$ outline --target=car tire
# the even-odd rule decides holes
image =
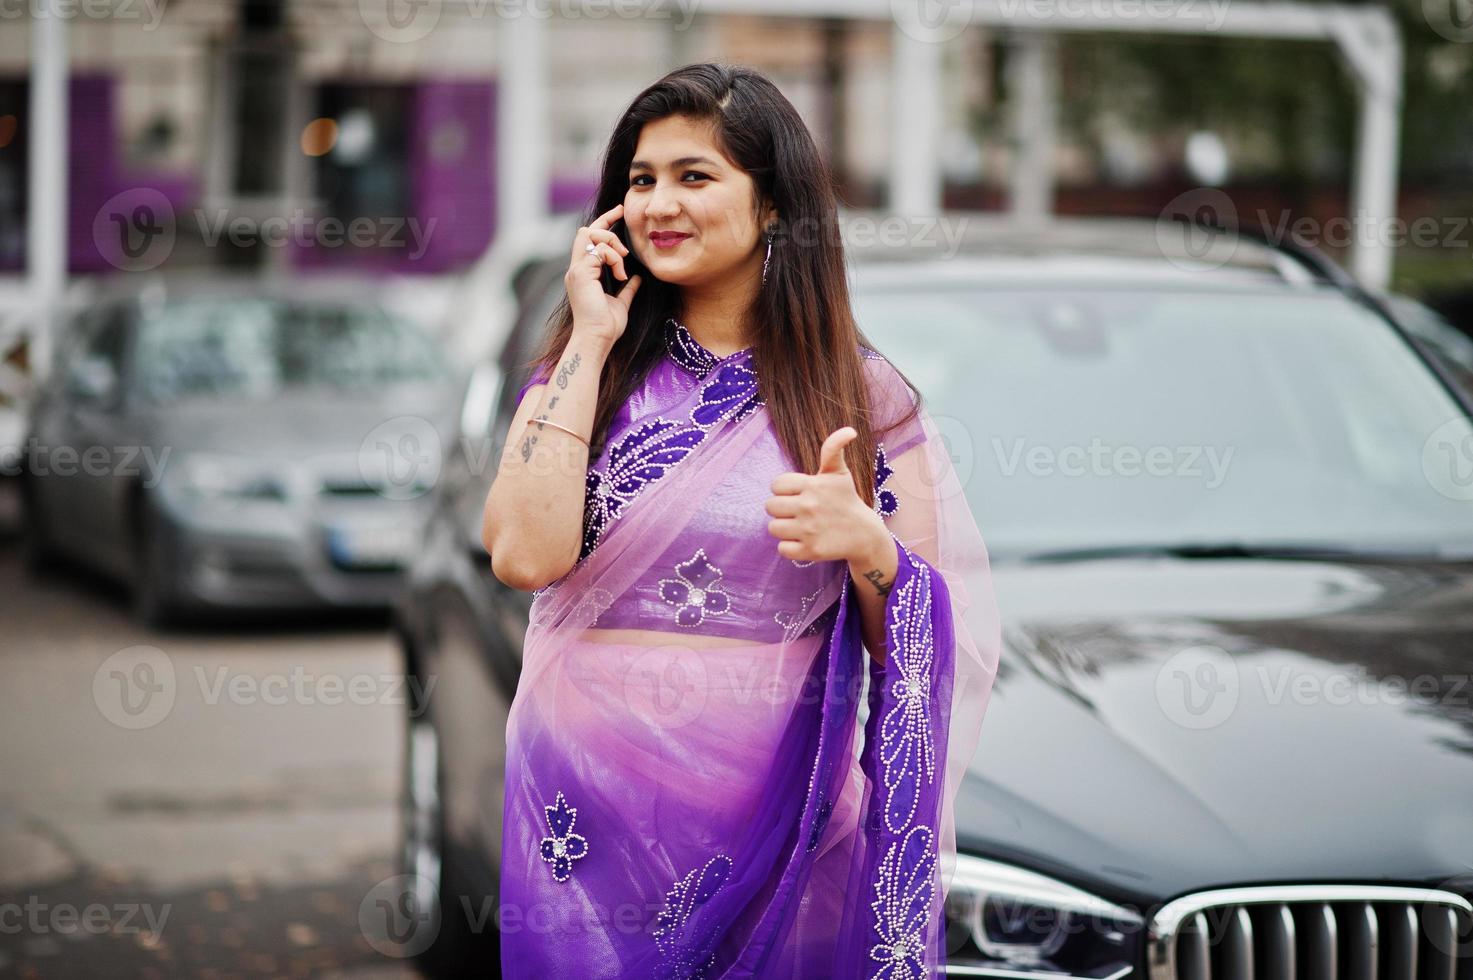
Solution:
[[[401,822],[400,871],[409,880],[410,903],[415,912],[415,928],[427,930],[424,936],[411,936],[404,945],[414,954],[415,964],[426,977],[500,977],[499,948],[493,926],[491,950],[474,932],[456,897],[462,892],[454,886],[454,867],[446,860],[444,815],[442,806],[444,779],[438,732],[427,705],[409,703],[410,712],[406,721],[400,796]],[[484,963],[489,954],[499,957],[489,972]]]
[[[172,593],[171,558],[160,533],[160,522],[157,512],[145,496],[140,496],[135,510],[133,544],[134,573],[130,585],[130,611],[136,623],[152,630],[174,624],[178,618],[178,607]]]
[[[41,577],[55,568],[58,556],[45,530],[45,521],[39,500],[39,492],[32,480],[23,475],[20,479],[19,489],[21,501],[21,524],[18,542],[22,566],[28,576]]]

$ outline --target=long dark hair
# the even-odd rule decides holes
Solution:
[[[859,329],[851,308],[833,179],[799,114],[769,79],[749,67],[698,62],[674,70],[637,95],[616,124],[604,154],[597,194],[581,223],[586,225],[625,199],[631,164],[643,124],[674,115],[712,123],[724,153],[752,178],[755,186],[754,215],[769,201],[778,213],[768,276],[746,314],[746,335],[752,339],[753,366],[780,444],[800,471],[814,473],[825,436],[847,424],[859,432],[844,453],[862,499],[873,506],[876,433],[860,345],[874,349]],[[614,416],[663,353],[666,318],[680,315],[680,287],[654,278],[633,251],[625,258],[625,272],[642,276],[625,330],[604,364],[594,421],[591,459],[601,451]],[[528,368],[540,365],[551,375],[573,331],[573,315],[566,294],[548,319],[552,328]],[[917,403],[894,427],[919,412],[920,392],[901,374]]]

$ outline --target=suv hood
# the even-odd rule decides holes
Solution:
[[[1473,869],[1473,647],[1473,564],[1147,558],[993,568],[1005,646],[976,756],[957,800],[959,848],[1027,866],[1121,901],[1149,903],[1203,888],[1273,881],[1435,884]]]

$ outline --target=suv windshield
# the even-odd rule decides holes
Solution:
[[[1206,554],[1294,546],[1352,551],[1473,550],[1473,452],[1473,425],[1438,380],[1385,322],[1337,294],[1230,293],[1061,289],[1044,293],[915,281],[866,288],[861,274],[854,302],[865,333],[918,387],[947,442],[973,511],[993,553],[1003,558],[1098,549],[1199,547]]]
[[[136,359],[139,391],[148,402],[165,403],[192,396],[268,398],[289,389],[366,390],[397,383],[435,381],[447,377],[448,368],[432,341],[416,326],[372,305],[246,297],[175,300],[145,312],[141,325]]]

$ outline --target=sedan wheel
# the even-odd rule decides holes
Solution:
[[[135,514],[133,543],[134,573],[131,585],[131,611],[136,622],[151,629],[170,625],[176,618],[176,608],[169,590],[169,557],[165,543],[160,535],[157,514],[145,497],[139,501]]]

